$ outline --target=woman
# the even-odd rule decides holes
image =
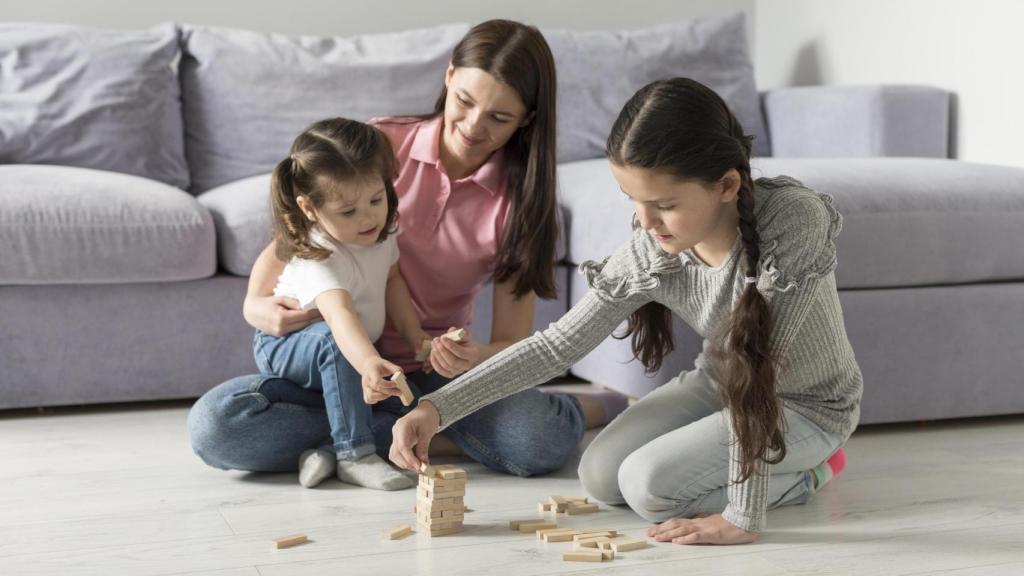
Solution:
[[[555,69],[549,47],[536,27],[496,19],[473,27],[455,48],[434,113],[423,117],[378,119],[372,122],[390,138],[398,165],[400,267],[424,330],[435,336],[427,363],[416,362],[414,347],[389,326],[378,343],[381,354],[403,367],[416,397],[441,389],[448,381],[531,334],[536,296],[554,297],[553,263],[557,235],[555,191]],[[321,395],[282,379],[255,375],[233,379],[208,392],[192,409],[189,425],[194,450],[205,462],[217,468],[268,471],[295,471],[300,457],[320,475],[331,474],[332,457],[324,446],[330,433]],[[585,426],[601,425],[624,408],[624,398],[611,394],[577,397],[531,389],[494,404],[455,425],[443,435],[466,454],[493,469],[525,477],[558,469],[575,451]],[[243,313],[249,323],[264,332],[280,336],[320,320],[315,312],[302,311],[293,300],[270,295],[284,264],[275,258],[272,244],[261,254],[252,271]],[[469,323],[474,295],[491,276],[494,282],[492,333],[489,345],[470,340],[457,343],[438,335]],[[393,423],[409,409],[391,398],[374,405],[373,431],[379,454],[387,456]]]

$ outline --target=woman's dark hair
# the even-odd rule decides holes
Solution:
[[[727,105],[714,91],[691,79],[674,78],[654,82],[640,89],[625,105],[615,122],[607,141],[606,150],[610,162],[623,167],[632,167],[667,173],[682,180],[695,181],[709,187],[717,183],[732,169],[740,175],[737,205],[746,277],[756,277],[760,251],[760,241],[755,215],[750,160],[752,137],[744,134],[742,127]],[[745,284],[739,301],[723,331],[714,336],[714,355],[724,368],[720,390],[729,413],[741,457],[739,483],[752,475],[759,460],[774,464],[782,461],[786,454],[781,402],[775,392],[776,376],[775,362],[770,352],[772,319],[767,302],[754,284]],[[673,348],[671,312],[661,304],[648,303],[632,314],[624,338],[631,335],[634,354],[651,374],[659,369],[663,359]]]
[[[454,68],[474,68],[482,70],[513,89],[524,104],[529,122],[526,126],[518,128],[504,147],[510,207],[495,267],[494,280],[499,283],[515,277],[513,294],[518,297],[533,291],[543,298],[555,298],[557,294],[554,279],[555,247],[559,232],[556,216],[556,80],[554,60],[547,42],[536,27],[508,20],[495,19],[480,23],[467,32],[453,50],[451,63]],[[447,87],[442,87],[432,113],[415,118],[428,119],[443,115],[448,94]]]
[[[276,256],[284,262],[295,256],[306,259],[321,260],[329,257],[330,251],[310,240],[311,223],[300,209],[297,198],[305,195],[315,208],[321,208],[336,190],[344,190],[344,182],[354,179],[379,177],[385,186],[388,210],[385,224],[376,241],[383,242],[388,236],[396,231],[398,198],[392,183],[396,173],[395,157],[387,137],[377,129],[364,123],[343,118],[333,118],[319,121],[306,128],[293,142],[289,156],[280,161],[273,170],[271,182],[271,200]]]

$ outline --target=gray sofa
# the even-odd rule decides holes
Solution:
[[[269,237],[267,206],[268,173],[298,131],[313,120],[334,115],[355,117],[424,112],[436,95],[447,56],[467,25],[349,38],[295,38],[226,29],[171,25],[130,32],[105,32],[48,25],[0,24],[0,61],[10,62],[0,83],[0,409],[196,397],[223,380],[254,370],[250,347],[252,333],[240,313],[251,263]],[[575,269],[583,260],[603,258],[628,236],[630,211],[601,157],[604,136],[620,106],[636,88],[660,76],[687,75],[709,84],[726,98],[750,133],[756,134],[757,174],[789,174],[834,197],[845,218],[837,273],[848,331],[866,378],[862,422],[886,422],[1023,412],[1019,350],[1024,317],[1024,170],[947,160],[949,97],[944,91],[925,87],[815,87],[756,92],[741,14],[626,32],[546,31],[559,72],[559,196],[565,222],[557,271],[561,296],[538,306],[535,326],[543,329],[587,290]],[[685,326],[678,325],[676,350],[658,375],[649,378],[631,358],[627,341],[609,339],[571,370],[578,376],[639,397],[692,363],[700,342]],[[471,332],[483,340],[490,332],[490,291],[486,288],[477,296]]]

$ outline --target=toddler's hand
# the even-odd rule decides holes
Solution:
[[[374,404],[389,397],[400,395],[397,385],[386,378],[401,370],[398,366],[380,357],[373,357],[366,360],[359,371],[362,376],[362,384],[364,400],[367,404]]]

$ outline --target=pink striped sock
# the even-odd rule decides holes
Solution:
[[[845,469],[847,462],[845,453],[845,449],[841,447],[828,460],[812,469],[815,480],[815,491],[818,491]]]

